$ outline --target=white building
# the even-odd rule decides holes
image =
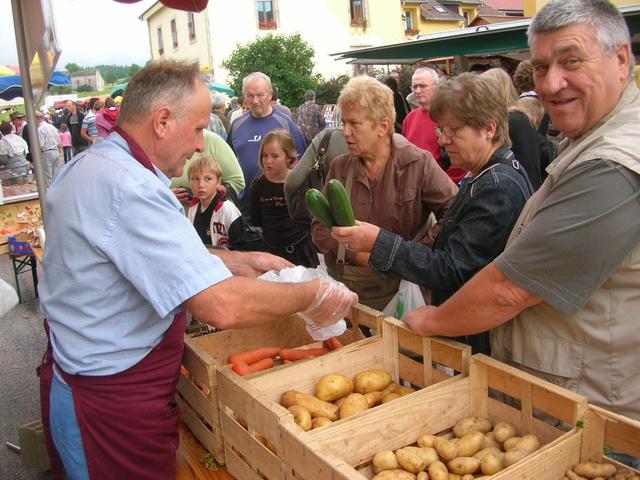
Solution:
[[[329,54],[341,51],[398,42],[405,40],[401,2],[396,0],[217,0],[211,0],[203,12],[195,13],[173,10],[157,2],[144,12],[139,18],[148,24],[151,59],[174,59],[198,61],[204,71],[211,70],[216,81],[227,83],[227,73],[221,64],[233,51],[237,45],[251,42],[262,35],[299,33],[315,50],[315,71],[327,78],[352,71],[351,67],[344,61],[337,61]]]

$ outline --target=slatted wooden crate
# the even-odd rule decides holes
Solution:
[[[469,376],[441,387],[424,390],[389,404],[389,408],[374,415],[360,417],[332,428],[319,430],[310,441],[302,444],[296,442],[300,435],[296,425],[282,424],[286,456],[285,478],[311,480],[365,480],[374,477],[370,461],[376,453],[383,450],[395,450],[415,443],[417,438],[426,434],[445,434],[461,419],[472,416],[489,418],[492,422],[507,421],[516,426],[519,434],[532,433],[538,435],[543,445],[540,450],[490,478],[496,480],[542,479],[546,480],[561,479],[562,475],[554,477],[558,465],[565,465],[575,459],[575,452],[580,450],[583,432],[574,426],[585,414],[587,406],[585,398],[483,355],[474,355],[471,360]],[[560,422],[566,425],[566,429],[556,427]]]
[[[282,392],[292,389],[312,394],[319,379],[326,374],[339,372],[350,376],[367,369],[384,369],[391,373],[395,381],[407,381],[425,391],[456,383],[467,375],[471,349],[467,346],[445,339],[419,337],[398,320],[386,316],[382,324],[382,335],[359,341],[327,355],[291,366],[285,370],[268,372],[255,378],[238,376],[228,368],[218,369],[218,388],[228,472],[241,480],[282,479],[288,475],[286,464],[303,467],[305,446],[319,436],[324,437],[349,425],[359,423],[358,419],[375,424],[377,418],[393,411],[418,393],[414,393],[319,429],[305,432],[294,423],[292,414],[279,403]],[[450,368],[452,376],[433,366],[432,362]]]
[[[176,399],[180,407],[183,421],[202,444],[214,457],[219,464],[225,464],[224,447],[218,405],[218,389],[216,381],[216,369],[226,363],[230,354],[263,347],[295,348],[315,343],[306,331],[304,322],[298,316],[292,316],[271,324],[245,329],[235,329],[194,336],[185,336],[185,349],[182,362],[183,366],[188,372],[188,376],[181,375],[178,382]],[[345,345],[364,338],[357,326],[364,326],[376,329],[382,320],[384,314],[363,305],[357,304],[352,309],[347,319],[352,325],[339,339]],[[267,372],[257,372],[258,376]],[[274,368],[286,368],[286,365]]]

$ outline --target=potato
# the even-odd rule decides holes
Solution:
[[[470,474],[466,474],[461,477],[461,480],[475,480],[475,479],[474,475]]]
[[[340,412],[340,419],[347,418],[351,416],[355,415],[368,409],[369,408],[369,404],[366,397],[364,395],[357,393],[352,393],[346,397],[345,401],[341,405],[339,410]]]
[[[357,393],[364,394],[376,391],[382,391],[391,383],[392,379],[391,375],[387,372],[383,370],[369,370],[367,371],[360,372],[354,376],[354,391]]]
[[[463,457],[470,457],[476,454],[480,449],[484,441],[485,437],[484,433],[477,431],[472,431],[461,437],[457,444],[458,450],[458,456]]]
[[[418,446],[423,447],[434,447],[437,437],[434,435],[423,435],[417,439],[417,442]]]
[[[291,405],[288,409],[293,415],[295,423],[301,428],[305,431],[311,430],[312,426],[312,421],[310,412],[307,409],[300,405]]]
[[[410,387],[400,386],[392,393],[396,393],[402,397],[415,392],[415,390]]]
[[[378,473],[385,470],[390,470],[398,468],[398,461],[394,452],[389,450],[385,450],[375,454],[372,460],[374,473]]]
[[[429,479],[432,480],[448,480],[448,470],[445,464],[440,461],[436,461],[430,465],[428,469]]]
[[[452,460],[458,456],[458,450],[457,446],[453,441],[443,438],[438,438],[435,443],[435,448],[437,452],[441,459],[447,461]]]
[[[433,462],[438,461],[438,456],[435,449],[427,447],[406,447],[396,450],[396,455],[400,467],[407,471],[415,474],[428,468]]]
[[[602,477],[608,477],[612,476],[616,474],[616,468],[613,464],[599,463],[579,463],[573,466],[572,470],[577,474],[587,478],[592,479],[599,476]]]
[[[421,471],[423,472],[419,472],[416,477],[416,480],[429,480],[429,476],[427,472],[425,471]]]
[[[317,418],[312,418],[312,429],[320,428],[329,424],[333,423],[331,420],[325,417],[315,417]]]
[[[492,475],[504,469],[502,457],[491,453],[487,454],[481,460],[480,469],[484,475]]]
[[[514,448],[518,441],[520,441],[521,437],[515,436],[517,437],[512,437],[508,439],[503,443],[503,447],[505,451],[508,451]]]
[[[520,438],[516,444],[515,443],[514,449],[522,450],[530,452],[534,452],[540,448],[540,442],[537,436],[531,434],[527,434]]]
[[[372,480],[415,480],[416,476],[413,474],[400,469],[395,469],[393,470],[386,470],[381,472],[374,476]]]
[[[475,454],[474,457],[480,459],[478,460],[482,460],[486,455],[493,455],[497,456],[501,458],[504,456],[504,452],[503,452],[497,447],[488,447],[482,449]]]
[[[394,393],[400,386],[399,384],[395,382],[391,382],[388,386],[384,388],[381,392],[383,395],[383,397],[390,393]]]
[[[382,404],[388,403],[401,397],[400,396],[400,395],[396,393],[390,393],[388,394],[382,398]]]
[[[293,390],[289,390],[282,394],[281,401],[282,404],[286,409],[292,405],[300,405],[308,410],[312,417],[325,417],[335,422],[338,418],[338,407],[330,403],[321,400],[311,395],[306,394]]]
[[[577,474],[571,470],[568,470],[565,475],[570,480],[589,480]]]
[[[495,447],[500,448],[500,443],[498,443],[495,439],[494,433],[493,432],[489,432],[485,434],[485,438],[482,447],[481,445],[481,449],[483,449],[491,447]]]
[[[491,422],[487,419],[476,417],[469,417],[464,419],[457,422],[453,429],[454,435],[459,438],[472,431],[479,431],[485,433],[491,431],[492,427]]]
[[[457,457],[452,460],[448,462],[448,468],[450,472],[460,475],[471,474],[475,473],[480,467],[481,462],[477,459],[473,457]]]
[[[341,374],[329,374],[322,377],[316,386],[315,396],[321,400],[329,402],[332,402],[340,398],[348,396],[353,390],[353,383],[351,379]]]
[[[334,402],[333,402],[336,406],[340,407],[346,398],[347,397],[344,397],[339,399]]]
[[[502,443],[506,440],[517,435],[516,427],[507,422],[500,422],[495,425],[493,429],[494,437],[496,441]]]
[[[516,463],[532,453],[531,451],[514,448],[505,453],[503,458],[504,468],[508,467]]]
[[[364,395],[367,400],[368,404],[368,408],[372,408],[382,403],[383,396],[382,392],[376,392],[378,391],[374,392],[371,392]]]

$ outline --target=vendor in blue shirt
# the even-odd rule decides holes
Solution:
[[[181,365],[186,307],[200,320],[220,328],[241,328],[268,322],[302,311],[319,324],[330,324],[343,316],[358,297],[333,281],[324,279],[295,284],[268,283],[251,278],[265,271],[289,266],[288,262],[267,254],[206,250],[170,188],[169,178],[180,176],[187,159],[204,148],[203,131],[207,125],[211,106],[208,90],[195,64],[157,61],[139,71],[128,84],[116,130],[109,137],[69,162],[51,185],[46,200],[47,243],[43,261],[44,278],[40,285],[41,307],[47,319],[50,343],[40,370],[43,419],[54,474],[64,468],[70,479],[101,478],[175,479],[179,415],[173,399]]]
[[[259,159],[259,152],[262,139],[267,134],[274,130],[286,130],[291,134],[294,140],[296,150],[300,154],[306,150],[306,144],[302,134],[297,126],[290,117],[272,107],[271,100],[273,88],[270,78],[262,72],[254,72],[243,78],[243,97],[249,105],[249,111],[233,122],[227,139],[236,154],[244,174],[246,188],[239,197],[240,203],[246,207],[249,203],[249,186],[260,170]]]

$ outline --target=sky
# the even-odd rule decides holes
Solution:
[[[62,52],[56,68],[60,68],[69,63],[75,63],[81,66],[92,66],[102,64],[128,65],[134,63],[143,66],[150,57],[147,24],[138,18],[155,0],[144,0],[131,4],[118,3],[112,0],[51,0],[55,21],[56,33]],[[0,64],[11,65],[18,65],[13,19],[10,0],[0,0]]]

